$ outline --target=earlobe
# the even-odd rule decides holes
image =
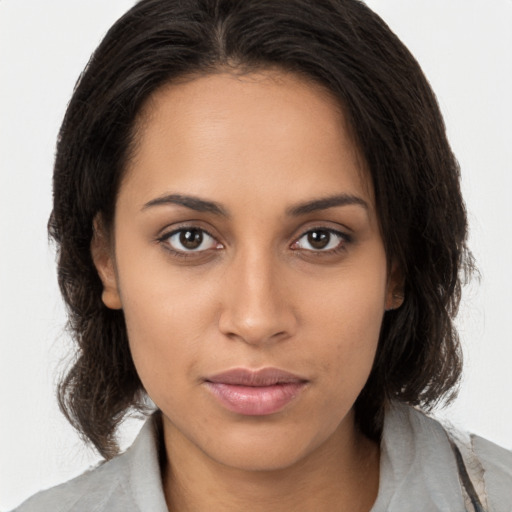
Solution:
[[[109,242],[109,238],[105,231],[103,222],[99,214],[94,218],[93,225],[93,235],[90,247],[92,259],[103,285],[102,300],[107,308],[117,310],[122,308],[120,296],[118,288],[118,282],[115,268],[113,250]]]
[[[385,306],[386,311],[394,310],[400,308],[404,301],[404,296],[403,292],[393,292],[388,295],[386,302],[386,308]]]
[[[397,309],[401,307],[404,301],[404,280],[401,271],[396,264],[392,264],[392,270],[389,277],[386,297],[385,310],[388,311]]]

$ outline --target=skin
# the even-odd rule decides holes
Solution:
[[[163,413],[165,447],[169,458],[163,473],[164,492],[170,509],[179,511],[340,510],[340,502],[350,511],[370,510],[378,491],[379,447],[355,429],[353,406],[371,371],[385,310],[396,306],[393,297],[397,281],[389,271],[378,222],[371,183],[336,101],[320,87],[284,73],[268,71],[240,76],[220,73],[171,84],[154,94],[141,115],[136,153],[127,170],[118,195],[113,233],[105,233],[98,218],[91,252],[104,285],[103,301],[109,308],[124,310],[132,356],[146,391]],[[205,386],[204,377],[235,368],[259,369],[270,366],[285,370],[308,380],[301,392],[279,412],[264,416],[248,416],[228,411]],[[191,196],[218,204],[224,212],[200,211],[161,199],[170,195]],[[180,233],[169,235],[184,227],[207,231],[199,250],[192,251],[180,244]],[[351,197],[351,203],[299,212],[296,206],[335,196]],[[327,249],[311,245],[312,231],[328,240]]]

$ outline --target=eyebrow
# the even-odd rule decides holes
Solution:
[[[291,216],[299,216],[313,212],[341,206],[354,205],[360,206],[369,211],[368,203],[361,198],[357,196],[349,194],[340,194],[324,198],[321,198],[305,202],[292,207],[287,210],[287,214]]]
[[[193,196],[178,194],[168,194],[154,199],[144,204],[142,210],[157,206],[173,204],[185,207],[200,212],[212,213],[224,217],[229,217],[228,211],[218,203]],[[301,216],[312,212],[329,209],[330,208],[351,205],[358,205],[367,210],[369,209],[368,203],[361,198],[357,196],[349,194],[341,194],[337,195],[316,199],[301,203],[287,209],[286,214],[289,216]]]
[[[197,197],[179,194],[169,194],[154,199],[144,204],[142,211],[152,207],[173,204],[181,206],[200,212],[206,212],[215,214],[220,216],[229,217],[228,212],[216,202],[201,199]]]

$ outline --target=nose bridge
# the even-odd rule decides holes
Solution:
[[[226,276],[225,289],[225,299],[221,316],[220,327],[225,334],[243,339],[245,342],[254,344],[276,339],[281,339],[292,333],[295,322],[293,311],[286,296],[284,277],[277,258],[272,251],[257,247],[245,247],[238,252],[231,262]]]

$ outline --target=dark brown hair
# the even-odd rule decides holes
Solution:
[[[398,310],[386,312],[373,371],[355,406],[358,425],[368,437],[379,439],[385,405],[391,398],[428,408],[453,394],[462,369],[458,337],[453,322],[460,300],[462,272],[472,270],[472,259],[466,248],[466,214],[460,191],[458,165],[447,142],[444,124],[434,95],[417,62],[376,13],[357,0],[141,0],[112,27],[92,57],[77,84],[60,131],[54,173],[54,206],[48,227],[58,246],[58,279],[69,313],[69,326],[76,344],[76,360],[59,387],[59,402],[70,423],[108,459],[118,451],[114,432],[128,410],[142,407],[145,394],[131,358],[122,311],[108,310],[101,301],[102,286],[89,253],[95,216],[100,213],[108,226],[113,217],[117,190],[136,138],[136,119],[146,101],[159,87],[184,75],[202,75],[228,68],[235,72],[276,68],[299,75],[324,86],[339,100],[370,172],[388,261],[397,264],[403,273],[405,302]]]

